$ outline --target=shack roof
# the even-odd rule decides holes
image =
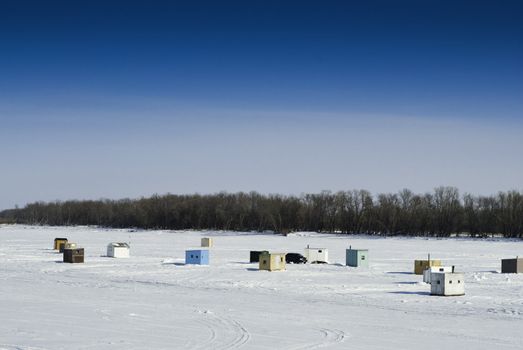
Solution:
[[[112,242],[107,246],[118,247],[124,247],[129,248],[129,244],[124,242]]]

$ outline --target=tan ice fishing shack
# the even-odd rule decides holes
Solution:
[[[259,270],[276,271],[281,271],[286,269],[285,253],[276,253],[262,252],[259,257]]]

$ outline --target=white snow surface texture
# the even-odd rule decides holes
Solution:
[[[272,234],[178,231],[137,231],[76,227],[38,227],[4,224],[0,229],[0,349],[318,349],[523,349],[523,274],[500,274],[500,259],[523,255],[523,242],[511,240],[384,238],[303,233],[286,237]],[[422,282],[422,276],[412,274],[414,259],[424,259],[430,251],[433,259],[441,259],[445,265],[456,265],[458,271],[465,273],[466,295],[459,297],[429,296],[430,286]],[[329,249],[330,265],[288,265],[284,272],[259,271],[257,264],[249,264],[249,250],[302,253],[307,244]],[[52,250],[54,237],[66,237],[85,249],[85,264],[62,264],[62,255]],[[209,266],[184,265],[184,250],[198,247],[202,236],[214,237]],[[345,267],[345,248],[369,248],[370,269]],[[116,259],[104,257],[108,242],[130,241],[131,258]]]

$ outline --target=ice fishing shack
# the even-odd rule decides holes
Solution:
[[[130,256],[130,246],[128,243],[122,242],[112,242],[108,244],[107,249],[107,255],[108,257],[119,258],[129,258]]]
[[[368,249],[353,249],[350,245],[349,249],[346,249],[346,266],[357,267],[368,267],[369,265],[369,253]]]
[[[185,264],[207,265],[209,265],[209,250],[198,249],[196,250],[187,250],[185,253]]]
[[[465,294],[465,290],[464,273],[455,273],[453,268],[451,272],[436,272],[431,274],[431,295],[448,296],[461,296]]]
[[[213,239],[208,237],[203,237],[201,240],[201,247],[212,247],[213,245]]]
[[[515,259],[502,259],[501,262],[501,272],[504,273],[523,273],[523,258],[516,257]]]
[[[307,262],[312,263],[327,263],[328,261],[328,249],[324,248],[313,248],[308,245],[305,249],[304,251],[304,255],[307,260]]]
[[[260,256],[263,253],[270,253],[267,251],[250,251],[250,263],[257,262],[259,262]]]
[[[414,274],[419,275],[423,275],[423,271],[424,271],[428,268],[434,266],[442,266],[441,260],[434,260],[430,258],[430,253],[427,260],[415,260],[414,263]]]
[[[82,248],[75,248],[71,249],[64,249],[63,254],[63,262],[70,263],[84,263],[84,249]]]
[[[431,282],[431,274],[440,272],[438,273],[452,272],[454,268],[454,266],[431,266],[423,271],[423,282],[426,283],[430,284]]]
[[[285,253],[276,253],[262,252],[259,256],[259,270],[276,271],[281,271],[286,269]]]
[[[58,250],[61,252],[63,252],[63,247],[68,241],[68,239],[66,238],[55,238],[54,241],[54,250]]]

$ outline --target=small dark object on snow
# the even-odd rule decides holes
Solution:
[[[286,263],[295,264],[305,264],[307,261],[307,259],[302,255],[298,253],[287,253],[286,256]]]

